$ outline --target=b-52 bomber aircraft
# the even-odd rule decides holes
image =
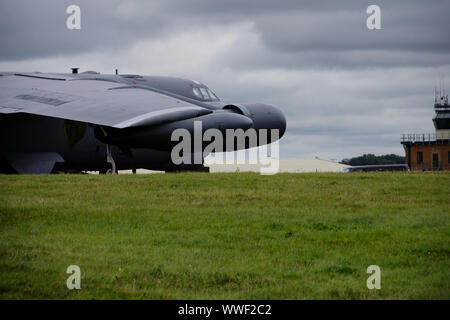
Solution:
[[[279,129],[279,136],[275,139],[282,138],[286,128],[286,120],[282,112],[274,106],[263,104],[225,104],[206,85],[193,80],[170,77],[117,74],[100,74],[94,71],[78,72],[78,68],[72,68],[72,73],[34,73],[0,72],[0,173],[40,173],[98,171],[102,173],[120,170],[135,170],[139,168],[168,171],[203,169],[203,165],[186,164],[176,165],[171,161],[171,150],[174,144],[170,136],[175,129],[184,128],[190,132],[194,132],[194,121],[201,121],[203,131],[214,128],[223,132],[227,129]],[[269,139],[257,144],[266,144],[274,141]]]

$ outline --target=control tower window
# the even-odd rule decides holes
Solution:
[[[417,162],[418,164],[422,164],[423,162],[423,152],[417,152]]]

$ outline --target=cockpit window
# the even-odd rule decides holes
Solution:
[[[204,101],[219,101],[219,99],[209,88],[203,87],[193,87],[193,89],[192,89],[195,96]]]
[[[215,100],[219,100],[219,99],[208,87],[207,90],[211,99]]]
[[[203,99],[203,97],[199,89],[200,88],[194,87],[193,90],[194,94],[201,99]]]
[[[201,87],[200,89],[203,96],[204,100],[209,100],[211,99],[206,89],[206,88]]]

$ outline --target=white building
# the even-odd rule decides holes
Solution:
[[[347,165],[341,164],[336,162],[318,159],[279,159],[279,172],[301,173],[302,172],[341,172],[343,168],[350,167]],[[205,158],[205,166],[209,167],[211,173],[218,172],[260,172],[261,164],[236,164],[232,165],[226,164],[213,164],[208,162],[208,158]]]

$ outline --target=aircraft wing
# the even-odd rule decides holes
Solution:
[[[211,110],[149,90],[126,86],[119,83],[107,81],[76,79],[59,75],[21,74],[5,74],[0,74],[0,113],[6,114],[15,113],[25,113],[66,119],[119,128],[123,128],[153,125],[192,118],[213,112]]]

